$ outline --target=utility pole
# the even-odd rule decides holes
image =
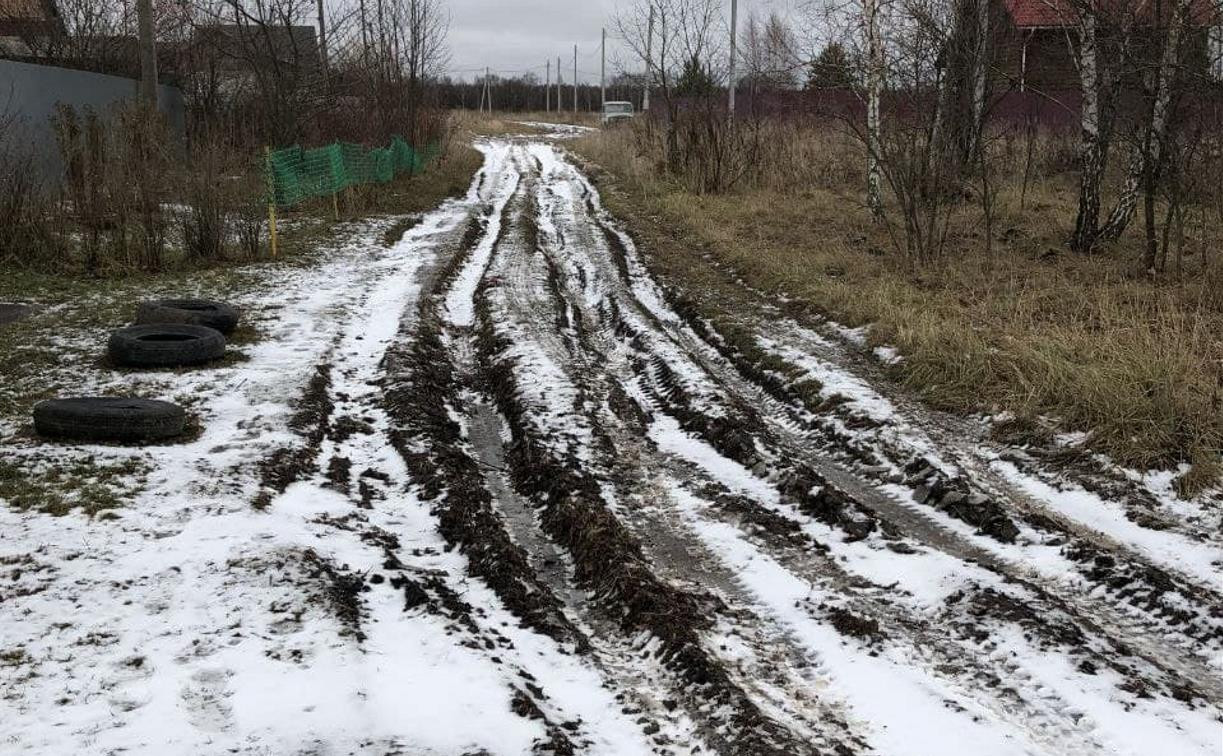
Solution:
[[[328,73],[328,53],[326,27],[324,4],[324,0],[317,0],[317,12],[320,56],[321,66],[325,80]]]
[[[482,114],[486,112],[491,115],[492,111],[491,88],[491,79],[489,67],[486,67],[486,74],[483,80],[483,85],[481,90],[480,111]]]
[[[546,99],[546,107],[545,112],[550,113],[551,111],[551,62],[550,60],[546,62],[547,73],[546,74],[545,93]]]
[[[574,71],[573,94],[573,107],[575,122],[576,123],[578,112],[578,47],[575,43],[574,48]]]
[[[736,75],[737,53],[737,10],[738,0],[731,0],[730,50],[728,116],[732,121],[735,115],[736,99]]]
[[[654,28],[655,14],[655,8],[651,2],[648,25],[646,52],[646,69],[642,108],[644,112],[648,112],[650,108],[650,92],[652,81],[652,44]]]
[[[362,51],[362,58],[365,68],[369,69],[369,35],[367,21],[365,0],[360,0],[359,5],[360,25],[361,29]]]
[[[601,54],[601,110],[605,109],[606,102],[606,30],[604,26],[602,31]]]
[[[557,109],[558,115],[563,109],[563,98],[562,81],[563,77],[561,63],[561,57],[558,55],[556,68],[557,72]]]
[[[152,109],[156,110],[158,100],[156,52],[154,34],[152,0],[137,0],[137,6],[140,60],[141,66],[140,99]]]
[[[384,17],[384,5],[383,0],[376,0],[377,19],[378,29],[378,38],[377,42],[378,50],[378,65],[385,78],[387,71],[387,53],[386,27]]]

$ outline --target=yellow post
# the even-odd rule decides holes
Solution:
[[[267,163],[269,190],[268,212],[269,214],[269,238],[271,255],[273,258],[277,257],[278,251],[277,229],[275,207],[275,196],[270,167],[270,148],[265,147],[265,159]]]
[[[278,254],[278,250],[277,227],[275,209],[275,201],[269,202],[269,235],[271,255],[274,259]]]
[[[337,222],[340,220],[340,216],[338,208],[338,192],[333,192],[333,210],[335,219]]]

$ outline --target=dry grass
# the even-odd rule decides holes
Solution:
[[[960,411],[1009,411],[1021,417],[1056,417],[1066,429],[1092,431],[1092,444],[1124,464],[1146,469],[1192,461],[1196,469],[1183,480],[1188,494],[1218,480],[1223,437],[1223,289],[1223,229],[1208,224],[1188,245],[1181,273],[1152,280],[1136,272],[1141,241],[1136,230],[1111,249],[1089,259],[1064,251],[1075,208],[1073,176],[1060,172],[1065,147],[1052,139],[1040,145],[1022,207],[1022,166],[1001,178],[993,253],[985,256],[979,208],[970,199],[954,210],[947,255],[935,266],[916,269],[895,253],[888,231],[870,222],[857,193],[856,149],[827,134],[808,134],[776,149],[733,195],[696,196],[655,175],[656,159],[630,131],[615,131],[576,141],[575,150],[611,171],[617,191],[608,192],[608,203],[646,237],[659,272],[674,280],[722,290],[705,302],[714,309],[741,296],[709,260],[731,267],[755,288],[793,298],[801,311],[824,314],[852,326],[872,323],[871,340],[896,346],[906,356],[893,375],[938,407]],[[1026,154],[1026,146],[999,144],[1000,159]]]

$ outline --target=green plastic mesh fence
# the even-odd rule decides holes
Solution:
[[[327,197],[351,186],[387,182],[404,173],[418,173],[439,154],[439,150],[433,144],[417,150],[396,136],[387,147],[369,149],[357,144],[337,143],[314,149],[304,149],[298,146],[267,152],[266,161],[270,198],[278,207],[290,207],[312,197]]]

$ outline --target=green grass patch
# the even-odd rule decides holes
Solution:
[[[142,490],[147,464],[135,458],[117,462],[102,462],[91,456],[69,461],[54,461],[31,458],[22,465],[10,462],[0,462],[0,496],[9,506],[21,511],[33,511],[54,516],[62,516],[78,511],[90,517],[121,508]]]

